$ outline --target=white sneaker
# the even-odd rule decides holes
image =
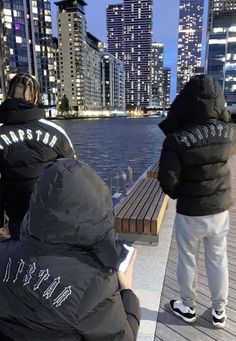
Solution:
[[[196,314],[195,307],[188,307],[183,304],[182,301],[172,300],[171,300],[169,304],[171,311],[177,316],[181,317],[185,322],[192,323],[196,321]]]
[[[212,309],[212,321],[213,325],[217,328],[223,328],[225,327],[225,323],[227,318],[225,310],[226,309],[219,311],[214,310],[216,309]]]

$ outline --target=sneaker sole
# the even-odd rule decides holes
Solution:
[[[169,305],[170,309],[173,313],[175,315],[179,317],[185,321],[185,322],[190,323],[190,324],[195,322],[196,320],[196,316],[190,319],[187,318],[180,314],[174,310],[172,308],[170,304]]]
[[[223,323],[215,322],[212,320],[212,322],[213,326],[217,329],[224,329],[225,328],[225,324],[226,322],[227,316],[225,316],[225,321]]]

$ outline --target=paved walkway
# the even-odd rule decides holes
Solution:
[[[236,341],[236,157],[232,159],[232,187],[234,200],[234,204],[230,211],[231,217],[231,228],[228,237],[228,254],[230,279],[229,302],[227,308],[228,319],[224,330],[217,330],[213,328],[211,321],[211,308],[210,294],[208,289],[204,263],[204,258],[203,249],[201,249],[199,263],[197,301],[196,300],[197,320],[192,326],[186,323],[172,314],[168,306],[169,300],[179,298],[178,292],[179,292],[176,280],[176,272],[177,256],[175,239],[172,235],[172,227],[175,211],[174,207],[175,203],[171,201],[161,228],[160,241],[158,246],[137,246],[139,250],[137,264],[135,270],[134,287],[135,291],[140,298],[142,319],[138,340],[157,341],[183,341],[187,340],[196,341],[208,341],[212,340],[221,341]],[[154,324],[155,326],[155,331],[153,334]]]

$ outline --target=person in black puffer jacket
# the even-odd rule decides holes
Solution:
[[[229,159],[235,148],[235,124],[229,122],[230,117],[227,110],[223,93],[218,82],[208,75],[200,75],[194,77],[188,82],[172,104],[166,119],[159,124],[160,127],[167,136],[164,141],[160,161],[158,178],[163,191],[172,198],[177,200],[177,213],[175,219],[176,238],[178,251],[177,279],[180,287],[181,301],[173,300],[169,303],[171,310],[187,322],[192,322],[196,320],[195,307],[197,266],[200,241],[204,240],[207,274],[212,300],[212,321],[214,326],[220,328],[224,327],[226,319],[225,308],[228,292],[228,273],[226,247],[226,237],[229,227],[229,209],[231,204]]]
[[[9,218],[9,227],[11,238],[19,238],[20,226],[22,220],[28,208],[29,200],[35,183],[43,168],[57,158],[68,157],[74,158],[75,154],[72,144],[65,131],[58,125],[44,119],[45,111],[37,106],[39,95],[39,85],[31,75],[19,73],[10,82],[7,98],[0,107],[0,171],[1,175],[0,186],[0,228],[5,229],[5,223],[4,214]]]
[[[71,341],[75,340],[92,341],[132,341],[136,339],[140,319],[139,302],[132,290],[132,276],[135,254],[133,256],[126,271],[122,273],[116,271],[123,258],[123,247],[115,238],[113,206],[109,189],[95,172],[85,164],[76,160],[62,159],[56,161],[45,170],[37,182],[31,197],[29,209],[23,220],[20,241],[8,240],[0,242],[0,340],[29,341]]]

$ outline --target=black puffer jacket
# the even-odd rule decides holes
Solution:
[[[139,321],[139,304],[137,298],[131,290],[124,290],[120,291],[117,276],[114,270],[119,262],[121,249],[114,237],[114,223],[112,202],[108,189],[97,175],[87,165],[75,160],[64,159],[57,161],[45,171],[37,183],[31,198],[29,211],[25,217],[21,232],[21,240],[17,242],[12,241],[0,242],[0,331],[14,340],[41,341],[67,341],[78,340],[101,341],[131,341],[136,339]]]
[[[235,125],[228,122],[229,118],[228,113],[225,109],[225,100],[221,89],[218,83],[209,76],[198,76],[189,81],[173,103],[167,117],[159,126],[167,136],[164,142],[160,160],[159,177],[161,186],[168,195],[173,198],[177,198],[177,212],[189,216],[196,216],[209,215],[219,213],[229,209],[231,204],[230,185],[230,173],[228,162],[232,149],[235,145]]]
[[[33,104],[22,99],[8,99],[1,104],[0,109],[0,171],[1,175],[0,202],[0,225],[2,228],[3,222],[3,213],[5,210],[10,219],[21,221],[28,208],[29,200],[35,183],[43,168],[48,165],[51,161],[61,157],[74,157],[74,151],[70,141],[64,130],[54,123],[43,118],[45,113],[43,109],[36,108]]]

